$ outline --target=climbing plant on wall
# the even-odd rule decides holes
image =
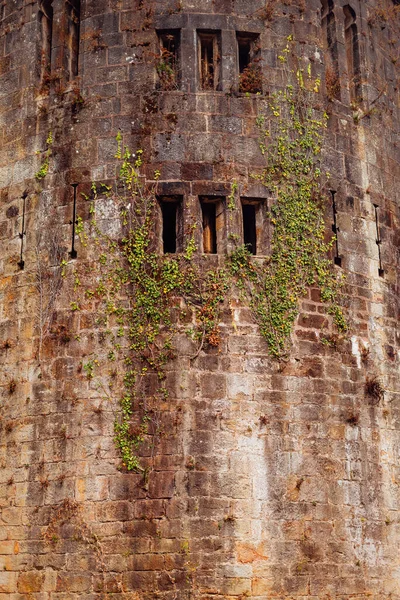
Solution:
[[[253,259],[245,245],[239,246],[227,256],[223,266],[207,268],[200,264],[194,234],[197,225],[194,221],[186,229],[183,253],[161,255],[155,225],[158,219],[157,189],[158,171],[151,182],[146,181],[142,173],[143,152],[139,149],[134,156],[122,143],[121,135],[117,136],[116,158],[120,163],[119,179],[114,190],[101,184],[92,185],[91,218],[87,229],[79,228],[82,243],[94,245],[96,258],[91,277],[93,285],[80,294],[80,274],[75,272],[75,291],[82,298],[74,301],[71,310],[79,310],[83,301],[94,301],[98,322],[108,343],[107,364],[123,362],[123,392],[115,422],[115,440],[127,470],[144,470],[138,457],[138,447],[146,439],[151,422],[152,434],[157,433],[156,410],[168,397],[165,368],[174,355],[174,334],[184,326],[180,316],[192,311],[196,317],[186,327],[188,333],[198,344],[193,360],[206,345],[219,346],[219,315],[222,305],[236,289],[247,298],[272,356],[278,358],[288,354],[291,334],[298,311],[299,301],[309,286],[318,286],[338,329],[345,330],[346,324],[339,301],[340,283],[328,256],[331,244],[325,241],[320,153],[327,116],[315,105],[320,81],[312,76],[311,67],[288,67],[293,43],[290,37],[279,59],[287,72],[287,85],[272,95],[257,120],[260,131],[260,148],[266,159],[266,167],[258,179],[273,193],[274,201],[270,211],[273,232],[271,256],[262,261]],[[109,232],[98,208],[104,200],[118,207],[120,223],[117,234]],[[82,367],[89,379],[95,378],[96,361],[91,359]],[[233,182],[228,207],[230,211],[238,210],[235,201],[237,183]],[[112,369],[108,394],[113,396]]]
[[[120,359],[124,362],[123,383],[124,392],[120,400],[120,408],[115,423],[115,439],[122,457],[123,465],[129,470],[143,470],[137,455],[137,448],[145,439],[151,422],[154,428],[156,407],[168,397],[168,391],[164,383],[166,363],[174,356],[173,335],[177,328],[173,315],[178,307],[188,306],[196,312],[196,326],[188,331],[199,344],[197,354],[205,343],[214,346],[219,344],[218,314],[228,286],[227,271],[222,269],[203,272],[195,260],[196,247],[193,237],[193,225],[188,228],[184,253],[175,255],[160,255],[154,228],[158,209],[156,197],[158,173],[155,173],[155,181],[147,183],[141,173],[143,152],[139,149],[134,156],[128,148],[121,149],[121,136],[117,136],[117,159],[121,161],[118,182],[115,191],[103,185],[92,184],[91,217],[87,230],[80,228],[78,233],[84,245],[92,244],[97,258],[89,276],[93,285],[80,293],[82,275],[77,267],[74,278],[76,294],[82,298],[71,303],[71,310],[78,310],[90,301],[96,303],[97,323],[103,330],[103,335],[108,341],[107,361],[110,366]],[[119,207],[120,225],[118,239],[109,234],[97,207],[105,199]],[[91,359],[82,366],[89,380],[96,380],[96,367],[102,366],[99,359]],[[107,391],[102,384],[102,391],[108,398],[113,392],[116,371],[111,378],[111,389]]]
[[[335,323],[340,330],[346,330],[346,322],[339,302],[340,280],[334,270],[329,254],[333,241],[325,242],[323,182],[327,175],[321,172],[321,150],[328,117],[317,103],[320,79],[312,76],[310,61],[306,68],[296,58],[293,39],[289,36],[286,46],[278,57],[285,73],[286,86],[272,94],[265,106],[265,110],[257,119],[260,132],[260,148],[266,159],[266,166],[262,175],[257,178],[272,192],[274,199],[270,216],[273,227],[272,251],[270,259],[263,265],[253,264],[244,248],[240,249],[231,257],[232,267],[240,283],[249,293],[251,304],[259,322],[262,333],[268,341],[270,354],[277,357],[288,351],[290,336],[298,311],[299,299],[306,294],[307,287],[316,285],[320,288],[322,300],[328,304]]]

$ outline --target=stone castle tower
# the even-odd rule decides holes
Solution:
[[[131,599],[400,600],[399,518],[400,486],[399,267],[399,1],[377,0],[1,0],[0,110],[1,114],[0,188],[1,192],[0,317],[1,387],[0,416],[0,599],[59,600]],[[186,256],[182,264],[196,264],[199,273],[222,267],[227,256],[244,243],[249,251],[238,267],[267,264],[275,241],[272,211],[279,189],[270,190],[262,176],[268,162],[260,147],[260,120],[275,92],[288,84],[285,50],[292,55],[316,83],[314,111],[329,114],[323,148],[323,167],[332,174],[322,190],[326,242],[336,233],[327,255],[334,274],[345,276],[342,292],[348,329],[338,333],[314,280],[303,292],[284,357],[274,359],[243,289],[223,287],[219,279],[203,281],[183,299],[176,287],[160,310],[171,316],[172,348],[157,379],[164,328],[150,341],[150,321],[123,321],[140,299],[154,298],[148,289],[132,292],[98,283],[113,263],[105,249],[124,248],[128,274],[135,268],[136,250],[122,241],[142,194],[154,189],[150,241],[160,257]],[[127,146],[137,157],[125,157],[125,169],[141,156],[133,203],[121,205],[124,192],[118,172]],[[129,377],[134,381],[128,407],[121,402]],[[141,361],[140,372],[129,366],[127,355]]]

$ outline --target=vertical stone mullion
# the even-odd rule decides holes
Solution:
[[[182,81],[182,89],[185,91],[194,93],[196,91],[197,83],[197,68],[196,45],[196,30],[188,27],[189,28],[183,28],[181,32],[181,59]]]
[[[222,30],[221,35],[222,59],[222,66],[221,70],[222,82],[222,91],[227,92],[231,91],[232,87],[236,88],[238,84],[237,50],[235,30]]]

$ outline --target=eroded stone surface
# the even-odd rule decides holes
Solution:
[[[140,474],[121,472],[113,438],[114,408],[81,369],[88,356],[105,354],[94,301],[85,303],[81,311],[71,311],[72,283],[66,278],[53,306],[55,317],[52,331],[42,330],[41,355],[38,313],[37,252],[56,269],[55,242],[67,258],[71,239],[72,183],[79,183],[78,192],[89,193],[92,180],[112,182],[116,172],[116,134],[119,129],[129,147],[144,149],[148,177],[159,168],[165,193],[185,195],[184,205],[198,211],[197,196],[214,192],[226,196],[235,178],[243,190],[254,183],[249,176],[263,168],[255,119],[265,98],[236,94],[235,29],[260,33],[267,92],[283,80],[277,55],[292,32],[317,72],[324,76],[319,0],[277,3],[272,21],[262,19],[265,0],[102,1],[82,3],[79,78],[75,87],[56,77],[47,90],[39,90],[38,3],[6,0],[2,9],[0,72],[1,181],[0,264],[1,439],[0,444],[0,598],[45,600],[149,599],[356,600],[400,598],[398,555],[399,451],[399,291],[398,122],[398,73],[394,58],[398,43],[387,21],[371,22],[375,9],[394,5],[370,0],[356,4],[365,104],[351,109],[345,67],[343,0],[335,1],[342,100],[331,103],[325,156],[337,202],[340,250],[351,326],[349,337],[336,345],[317,289],[302,300],[289,363],[274,363],[247,307],[234,298],[223,315],[221,349],[204,349],[194,361],[196,347],[183,332],[193,315],[179,315],[181,330],[176,339],[178,355],[168,366],[167,381],[170,397],[158,411],[162,432],[153,459],[148,444],[142,449],[143,461],[152,466],[147,483]],[[224,62],[221,91],[196,91],[195,30],[221,29]],[[159,89],[152,56],[158,52],[155,29],[182,29],[182,90],[166,91]],[[363,394],[366,377],[379,376],[385,388],[384,401],[373,406]],[[55,28],[52,61],[61,66],[67,53],[61,18]],[[118,220],[113,203],[104,198],[102,229],[118,234]],[[48,175],[39,183],[34,177],[42,163],[49,130],[54,138]],[[379,205],[383,278],[379,276],[374,204]],[[19,270],[23,194],[27,192],[23,270]],[[96,250],[77,241],[78,261],[93,261]],[[89,203],[78,194],[78,215],[89,219]],[[53,1],[54,14],[60,15],[65,3]],[[333,218],[327,208],[327,233]],[[46,297],[53,292],[47,281]]]

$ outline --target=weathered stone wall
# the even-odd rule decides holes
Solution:
[[[116,175],[116,134],[119,129],[127,146],[143,149],[149,178],[159,168],[161,193],[184,195],[184,211],[198,211],[198,195],[229,195],[233,179],[238,181],[241,195],[263,196],[250,177],[264,166],[255,121],[265,96],[237,93],[236,30],[260,34],[265,94],[281,83],[284,74],[276,55],[292,33],[317,74],[325,74],[320,1],[267,2],[260,0],[108,0],[81,2],[79,79],[70,81],[64,69],[69,49],[65,29],[64,1],[54,0],[52,73],[41,87],[38,4],[24,0],[6,0],[1,7],[0,166],[1,209],[0,230],[1,311],[0,316],[1,389],[0,486],[0,598],[43,600],[232,598],[318,600],[400,599],[399,520],[399,217],[398,86],[396,21],[384,19],[394,2],[354,1],[360,43],[362,102],[352,107],[346,66],[343,0],[335,2],[341,97],[327,104],[330,116],[324,153],[336,195],[338,238],[351,329],[345,339],[337,339],[316,288],[302,302],[288,362],[272,361],[248,307],[238,299],[230,299],[222,315],[220,348],[204,347],[195,360],[196,346],[183,332],[193,317],[190,312],[178,316],[177,355],[167,366],[168,399],[157,409],[158,436],[149,435],[140,451],[150,476],[123,472],[112,436],[119,389],[109,397],[103,391],[109,369],[101,326],[96,321],[99,302],[89,298],[79,311],[71,310],[73,281],[61,275],[60,263],[71,249],[72,183],[78,183],[78,215],[87,220],[91,181],[112,183]],[[221,91],[199,91],[194,30],[221,30]],[[162,91],[154,64],[158,51],[156,29],[181,29],[181,90]],[[83,288],[97,249],[89,242],[86,247],[76,238],[77,259],[68,266],[79,265]],[[365,394],[365,381],[377,375],[385,388],[384,400],[375,404]],[[104,226],[118,235],[118,215],[110,200],[103,198]],[[103,370],[90,380],[81,366],[96,355]],[[45,161],[49,131],[53,134],[47,175],[39,181],[35,176]],[[380,277],[374,204],[378,206],[383,273]],[[334,217],[327,193],[327,232]],[[241,234],[239,221],[228,224],[232,232]],[[24,269],[19,268],[22,230]]]

